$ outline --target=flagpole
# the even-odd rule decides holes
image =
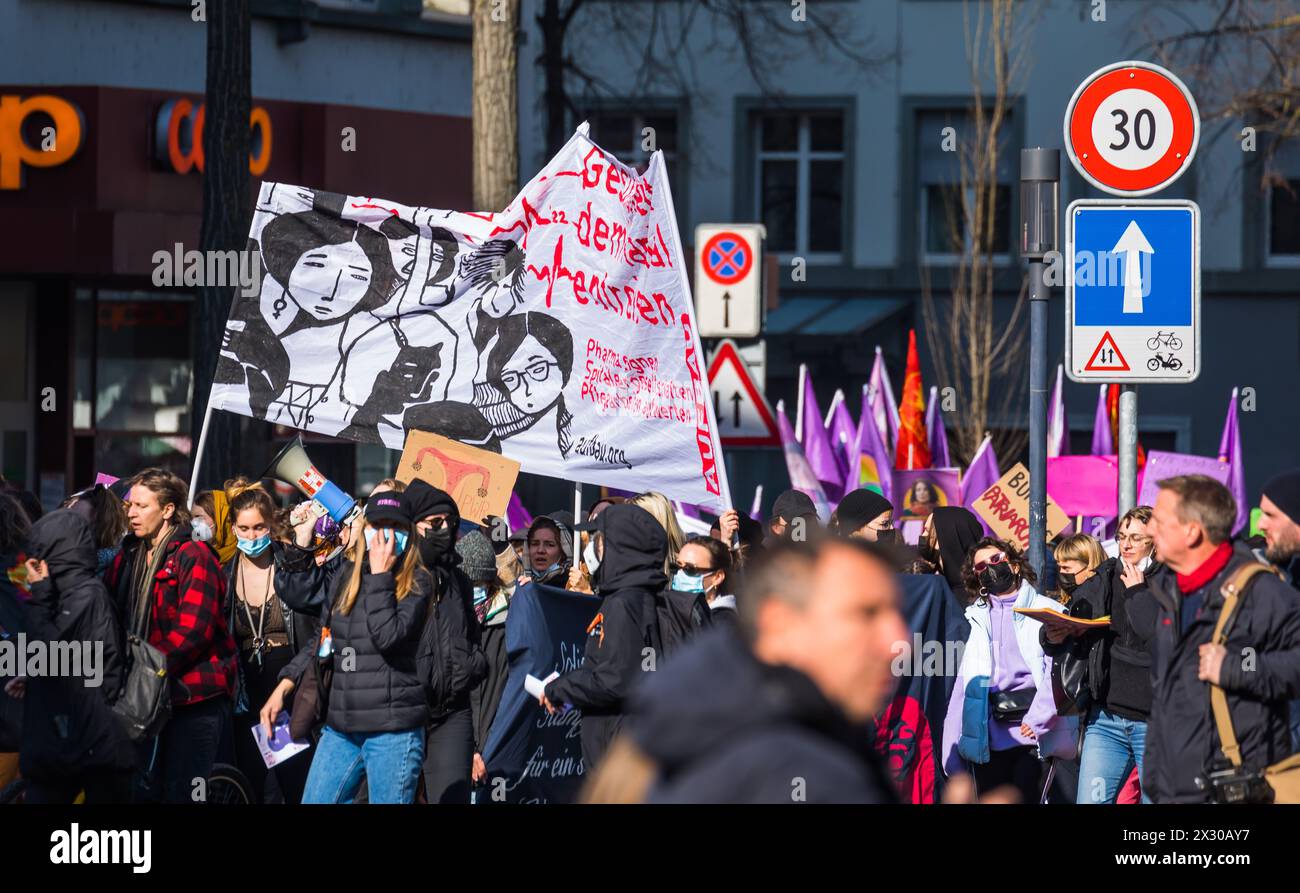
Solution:
[[[204,450],[214,409],[210,396],[207,404],[198,442],[194,451],[194,462],[188,495],[187,509],[192,509]]]
[[[581,482],[574,482],[574,506],[573,515],[575,524],[582,523],[581,513],[582,505],[582,486]]]
[[[797,415],[795,429],[795,438],[803,446],[803,417],[805,397],[804,399],[807,370],[806,364],[800,363],[797,402]]]

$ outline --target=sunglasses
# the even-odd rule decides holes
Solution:
[[[989,557],[988,561],[981,561],[977,562],[973,565],[973,569],[976,573],[980,573],[991,566],[1001,564],[1007,561],[1007,556],[1003,552],[999,552]]]
[[[714,572],[716,568],[700,568],[690,564],[682,564],[675,561],[669,563],[673,571],[682,571],[691,576],[702,576]]]

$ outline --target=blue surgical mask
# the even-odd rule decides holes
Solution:
[[[672,589],[678,591],[693,593],[704,593],[704,589],[703,580],[705,575],[693,576],[688,574],[683,570],[678,570],[674,576],[672,582]]]
[[[395,555],[401,555],[406,547],[408,540],[408,533],[404,531],[396,529],[390,529],[395,539]],[[365,531],[365,537],[367,548],[371,548],[377,531],[376,528],[367,528]]]
[[[236,543],[238,549],[250,558],[259,556],[269,548],[271,544],[271,538],[269,533],[255,539],[251,539],[237,538]]]

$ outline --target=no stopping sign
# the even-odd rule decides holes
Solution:
[[[1167,187],[1188,169],[1199,143],[1199,112],[1190,91],[1174,74],[1159,66],[1141,61],[1125,61],[1101,68],[1083,80],[1068,104],[1064,121],[1064,140],[1069,158],[1084,178],[1104,191],[1121,196],[1143,196]]]

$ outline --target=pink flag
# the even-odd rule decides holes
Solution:
[[[1091,450],[1091,455],[1100,456],[1116,455],[1116,450],[1111,430],[1107,399],[1108,384],[1101,384],[1099,390],[1099,396],[1094,421],[1094,429]]]
[[[801,444],[808,463],[827,497],[836,503],[844,495],[844,478],[833,449],[817,403],[811,376],[806,367],[801,365],[800,370],[803,381],[802,422],[800,428]]]
[[[806,494],[813,502],[819,517],[823,523],[828,522],[830,515],[830,509],[826,495],[806,456],[784,411],[784,401],[779,401],[777,408],[777,422],[785,459],[792,487]]]
[[[888,373],[883,360],[882,349],[877,345],[875,359],[869,382],[872,389],[872,416],[875,420],[882,439],[889,447],[891,454],[895,448],[899,424],[899,414]]]
[[[1047,493],[1071,519],[1080,516],[1114,518],[1117,512],[1118,462],[1116,456],[1066,456],[1048,458],[1047,463]]]
[[[1229,408],[1221,438],[1218,455],[1219,462],[1228,464],[1230,470],[1227,485],[1232,494],[1237,506],[1237,513],[1233,533],[1238,532],[1248,520],[1249,510],[1245,481],[1238,413],[1238,390],[1234,388],[1231,394]]]
[[[931,465],[935,468],[946,468],[951,466],[949,447],[941,410],[938,399],[938,390],[936,386],[932,386],[929,393],[929,400],[926,410],[925,422],[931,456]]]
[[[1069,455],[1069,434],[1063,398],[1063,365],[1059,364],[1055,383],[1048,406],[1047,435],[1047,458],[1052,458]]]
[[[848,456],[847,466],[849,471],[845,479],[845,491],[861,488],[873,490],[891,500],[893,463],[892,453],[886,445],[872,414],[872,389],[870,385],[865,385],[862,394],[862,408],[856,438]]]

